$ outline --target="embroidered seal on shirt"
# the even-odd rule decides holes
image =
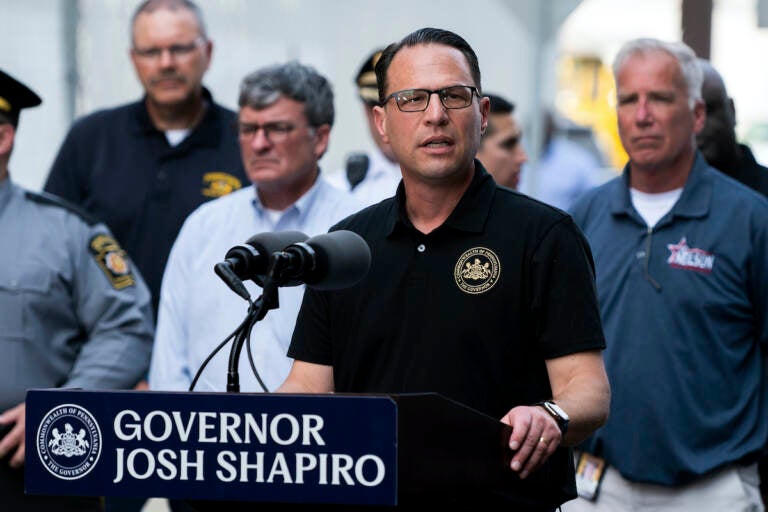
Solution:
[[[498,257],[492,250],[482,247],[475,247],[464,252],[457,261],[454,271],[454,278],[457,285],[464,292],[470,294],[481,294],[486,292],[494,286],[499,278],[501,269]]]
[[[75,404],[62,404],[50,410],[43,418],[38,428],[36,438],[36,446],[38,455],[42,463],[49,472],[58,478],[66,480],[75,480],[83,477],[93,469],[98,461],[102,449],[101,432],[98,424],[92,414],[87,410]]]
[[[232,175],[222,172],[211,172],[203,175],[203,188],[201,192],[203,196],[215,198],[221,197],[241,188],[242,184],[240,180]]]
[[[708,274],[712,272],[715,260],[715,255],[698,248],[692,248],[687,245],[686,237],[683,237],[678,244],[668,244],[667,246],[670,251],[670,255],[667,261],[670,267],[699,272]]]
[[[100,234],[93,237],[89,243],[90,250],[96,262],[108,278],[115,289],[121,289],[135,284],[135,280],[125,253],[114,238],[105,234]]]

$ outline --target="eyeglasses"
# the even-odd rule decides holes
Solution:
[[[436,90],[420,89],[411,89],[394,92],[385,99],[385,103],[391,99],[395,99],[396,104],[399,110],[403,112],[416,112],[425,111],[428,107],[432,94],[437,94],[443,106],[448,109],[459,109],[468,107],[472,103],[473,95],[479,95],[477,88],[471,86],[461,85],[457,85]]]
[[[293,124],[285,122],[275,122],[261,125],[253,123],[238,123],[237,127],[239,136],[244,139],[251,140],[256,137],[259,130],[263,130],[266,138],[273,143],[279,143],[285,141],[289,135],[295,128]]]
[[[134,47],[133,50],[134,54],[146,60],[156,60],[160,58],[165,51],[168,51],[173,58],[178,59],[187,57],[192,54],[204,40],[203,36],[199,36],[189,44],[176,44],[165,48],[153,47],[143,49]]]

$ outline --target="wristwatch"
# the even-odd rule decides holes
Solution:
[[[570,419],[567,413],[553,401],[544,401],[533,404],[542,407],[557,423],[563,435],[567,432],[568,425]]]

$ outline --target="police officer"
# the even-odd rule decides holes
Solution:
[[[11,182],[8,167],[21,109],[38,105],[42,102],[35,93],[6,73],[0,70],[0,241],[0,373],[0,509],[18,511],[87,511],[100,509],[99,498],[28,496],[24,494],[23,469],[25,458],[25,393],[28,388],[72,388],[99,389],[132,387],[148,368],[153,330],[149,292],[142,279],[107,228],[59,199],[26,191]]]
[[[378,91],[374,67],[382,52],[379,48],[366,58],[355,78],[359,98],[375,148],[366,152],[354,152],[347,157],[344,170],[330,174],[327,179],[334,185],[344,190],[348,190],[364,207],[394,195],[401,178],[400,168],[397,158],[388,143],[383,140],[375,125],[372,108],[378,104]]]

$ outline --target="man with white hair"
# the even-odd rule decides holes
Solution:
[[[712,168],[697,149],[696,136],[704,126],[706,115],[701,93],[702,73],[692,50],[682,43],[667,43],[650,38],[630,41],[619,52],[614,63],[619,134],[630,159],[622,175],[586,194],[573,208],[573,217],[589,240],[595,258],[598,296],[607,342],[604,358],[613,394],[610,419],[585,442],[576,462],[580,499],[563,507],[567,512],[682,511],[763,510],[756,463],[768,439],[768,381],[764,364],[768,341],[768,200]]]

